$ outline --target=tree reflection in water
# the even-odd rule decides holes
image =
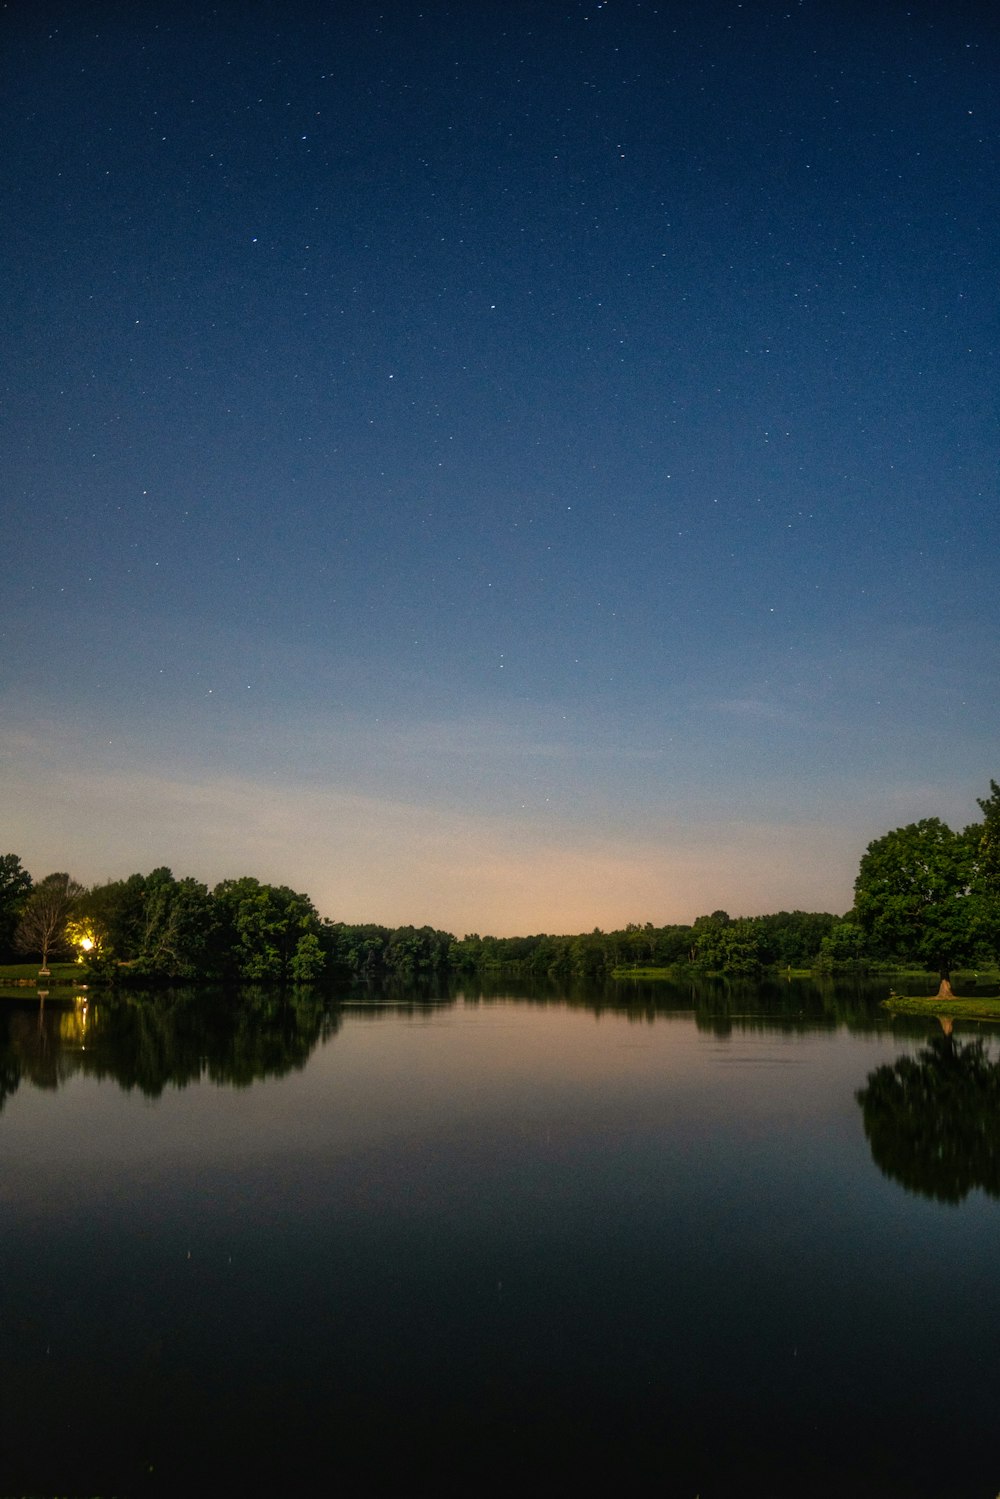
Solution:
[[[306,987],[285,992],[246,989],[213,997],[202,990],[177,990],[155,995],[80,995],[74,1005],[17,1006],[8,1010],[0,1036],[0,1108],[22,1083],[53,1090],[80,1072],[156,1098],[167,1088],[202,1082],[241,1088],[303,1068],[316,1045],[340,1029],[340,1004]],[[875,1069],[857,1095],[873,1159],[884,1174],[909,1190],[948,1203],[960,1203],[974,1187],[1000,1198],[1000,1067],[980,1041],[963,1043],[942,1033],[919,1052]],[[846,998],[792,985],[773,994],[763,985],[747,990],[698,988],[678,993],[586,989],[576,993],[559,987],[520,997],[524,1003],[623,1011],[630,1020],[648,1023],[680,1006],[694,1009],[697,1028],[728,1035],[732,1030],[826,1030],[843,1023],[870,1031],[888,1025],[883,1012],[873,1012],[863,995]],[[409,989],[343,997],[362,1006],[372,1020],[387,1014],[425,1010],[429,996]],[[509,991],[473,993],[467,983],[459,993],[435,994],[436,1004],[510,1002]]]
[[[515,981],[500,975],[484,980],[467,976],[447,980],[366,982],[329,992],[305,986],[285,991],[247,987],[227,992],[190,987],[161,991],[83,991],[69,1004],[61,997],[32,1006],[13,1001],[0,1012],[0,1106],[23,1083],[52,1090],[77,1073],[108,1079],[155,1098],[165,1089],[205,1080],[224,1086],[244,1086],[303,1067],[316,1044],[339,1030],[342,1006],[373,1021],[381,1016],[425,1013],[429,1007],[525,1004],[625,1015],[632,1024],[652,1025],[659,1017],[693,1012],[698,1029],[720,1037],[749,1032],[800,1033],[846,1027],[889,1032],[893,1024],[877,1003],[885,989],[883,983],[838,985],[829,981],[731,982],[703,978],[672,982],[595,983],[541,979]]]
[[[16,1009],[8,1018],[7,1033],[0,1045],[0,1106],[25,1081],[42,1088],[57,1088],[77,1073],[114,1081],[127,1090],[135,1089],[152,1098],[166,1089],[204,1080],[239,1088],[304,1067],[314,1047],[339,1029],[339,1016],[309,992],[285,994],[242,991],[237,1000],[221,996],[210,1002],[203,993],[178,991],[153,997],[102,997],[95,1003],[79,997],[73,1008]]]
[[[869,1073],[867,1086],[856,1093],[873,1159],[886,1176],[902,1184],[908,1191],[957,1205],[976,1187],[993,1197],[1000,1197],[1000,1063],[992,1061],[981,1039],[963,1044],[949,1033],[937,1035],[915,1056],[904,1056]]]

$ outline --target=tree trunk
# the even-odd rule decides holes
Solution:
[[[936,997],[939,999],[950,999],[955,998],[950,981],[950,974],[949,970],[942,968],[940,971],[940,986]]]

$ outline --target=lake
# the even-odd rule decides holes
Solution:
[[[867,992],[812,985],[534,988],[513,981],[480,988],[350,991],[341,1002],[247,994],[238,1005],[191,994],[37,1004],[7,998],[1,1010],[0,1494],[179,1495],[206,1485],[231,1493],[551,1495],[606,1491],[682,1498],[751,1495],[994,1497],[1000,1489],[998,1314],[1000,1055],[992,1030],[888,1019]]]

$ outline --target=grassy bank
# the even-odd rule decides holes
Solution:
[[[880,1004],[894,1013],[910,1015],[944,1016],[956,1019],[971,1019],[1000,1022],[1000,996],[985,997],[956,997],[942,999],[937,996],[908,996],[893,993]]]
[[[873,963],[854,969],[837,969],[833,971],[777,966],[767,966],[760,970],[761,976],[769,978],[822,979],[850,980],[854,978],[900,980],[930,984],[938,982],[938,975],[922,968],[890,967],[882,963]],[[613,979],[668,980],[694,976],[701,977],[742,977],[743,975],[727,974],[725,970],[711,972],[686,965],[677,965],[672,967],[642,967],[620,966],[614,968],[609,975]],[[1000,969],[981,970],[958,970],[953,975],[954,983],[973,989],[977,984],[1000,985]]]
[[[73,962],[58,963],[54,962],[49,965],[51,970],[49,976],[40,976],[38,962],[32,963],[8,964],[0,964],[0,985],[6,987],[17,986],[50,988],[57,985],[72,985],[81,981],[82,973],[80,966]]]
[[[711,977],[747,978],[746,974],[733,973],[722,970],[706,970],[687,965],[680,965],[672,967],[615,967],[610,974],[612,980],[677,980],[694,977],[700,978]],[[768,978],[813,978],[816,971],[806,968],[771,967],[760,969],[759,975]]]
[[[653,979],[665,980],[677,977],[680,970],[675,968],[659,967],[616,967],[611,971],[610,978],[617,980],[636,979],[640,980]]]

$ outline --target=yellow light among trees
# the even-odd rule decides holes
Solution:
[[[100,950],[101,942],[98,933],[90,923],[85,921],[71,921],[67,923],[66,934],[69,942],[76,951],[76,961],[82,963],[87,956]]]

